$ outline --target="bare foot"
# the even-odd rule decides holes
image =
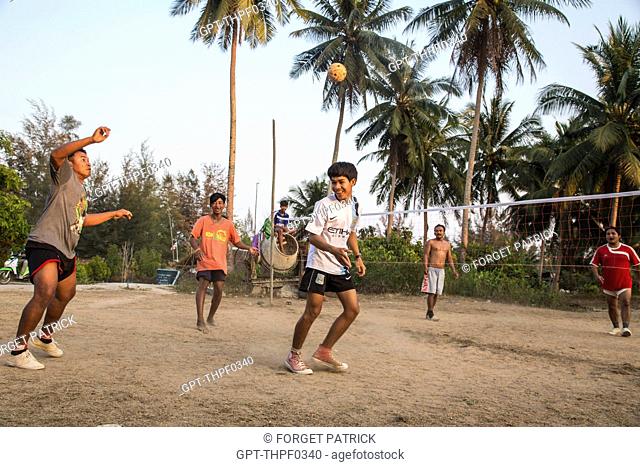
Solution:
[[[207,334],[208,333],[208,329],[205,323],[201,322],[198,322],[197,325],[197,329],[203,333],[203,334]]]
[[[215,321],[213,316],[211,316],[207,318],[207,324],[211,326],[216,326]]]

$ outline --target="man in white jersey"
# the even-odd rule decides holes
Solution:
[[[322,310],[325,292],[335,292],[343,307],[343,313],[337,317],[326,336],[313,355],[314,361],[335,371],[345,371],[349,365],[334,359],[332,348],[359,314],[357,295],[350,271],[351,265],[349,250],[354,253],[358,276],[364,276],[366,269],[359,252],[356,230],[358,219],[358,203],[352,196],[352,190],[357,181],[357,170],[353,164],[345,162],[336,162],[328,170],[333,193],[319,201],[315,205],[311,222],[306,227],[306,231],[310,233],[309,241],[311,245],[304,274],[299,289],[307,293],[307,300],[305,311],[296,324],[291,349],[285,361],[286,368],[297,374],[313,374],[312,370],[306,366],[301,356],[301,350],[311,326]]]

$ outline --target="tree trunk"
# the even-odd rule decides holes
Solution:
[[[491,215],[491,209],[493,208],[486,208],[482,226],[481,231],[481,240],[483,244],[487,244],[488,242],[486,238],[486,232],[488,221]],[[489,204],[492,201],[488,201]]]
[[[540,253],[539,264],[539,269],[538,273],[539,285],[542,285],[543,279],[542,279],[544,263],[545,251],[545,242],[544,237],[541,243]]]
[[[555,272],[552,284],[552,291],[558,292],[559,288],[559,284],[561,272],[561,268],[564,258],[565,229],[564,203],[560,202],[558,207],[559,211],[559,243],[558,256],[556,262],[555,268]]]
[[[486,69],[486,65],[484,62],[484,57],[480,57],[479,63],[481,64],[478,77],[478,85],[476,97],[475,110],[470,148],[469,152],[464,194],[463,205],[471,205],[471,197],[472,181],[474,169],[475,159],[478,142],[482,99]],[[466,255],[466,251],[468,243],[469,229],[469,209],[463,209],[462,234],[462,239],[461,262],[464,263]]]
[[[339,119],[336,131],[334,143],[334,149],[332,157],[332,164],[336,162],[338,158],[341,133],[343,124],[345,107],[346,107],[346,95],[345,91],[344,84],[341,84],[339,92],[340,100],[340,104]],[[332,190],[331,186],[331,182],[329,180],[328,187],[328,194],[331,194]]]
[[[613,199],[613,206],[610,219],[610,226],[616,226],[617,222],[619,203],[619,198],[617,197]],[[621,172],[617,171],[615,182],[614,193],[619,193],[621,184]]]
[[[232,34],[230,72],[230,129],[229,152],[228,175],[227,208],[226,209],[228,219],[233,222],[234,202],[236,149],[236,84],[235,76],[236,66],[236,59],[238,40],[238,29],[234,25]]]
[[[426,243],[428,239],[429,232],[428,217],[426,210],[423,214],[423,234],[424,238],[423,243],[426,249]],[[428,197],[428,191],[424,188],[423,195],[423,207],[425,210],[428,209],[429,198]]]
[[[390,157],[391,183],[389,197],[389,213],[387,221],[386,238],[389,239],[392,233],[393,221],[394,202],[395,194],[397,171],[396,144],[392,139],[390,151]]]

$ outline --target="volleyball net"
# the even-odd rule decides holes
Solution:
[[[385,236],[391,213],[394,236],[413,241],[416,254],[401,253],[396,255],[383,248],[378,249],[385,255],[377,255],[375,248],[368,252],[367,265],[380,264],[384,275],[393,273],[394,266],[399,268],[412,263],[420,263],[419,250],[425,235],[427,239],[434,238],[434,227],[440,223],[446,228],[446,237],[452,244],[454,261],[461,274],[497,280],[515,280],[533,287],[547,285],[556,290],[575,291],[593,291],[598,288],[590,274],[589,264],[597,248],[606,243],[605,228],[613,224],[621,231],[621,242],[640,250],[640,190],[627,192],[525,200],[465,206],[443,206],[418,209],[361,213],[359,236],[366,246],[370,238]],[[470,209],[469,231],[467,247],[463,254],[461,238],[463,209]]]

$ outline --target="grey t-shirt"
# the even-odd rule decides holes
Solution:
[[[69,160],[65,160],[57,171],[50,162],[50,172],[52,183],[49,195],[46,202],[44,210],[30,234],[28,240],[47,244],[56,248],[69,259],[73,259],[75,255],[75,249],[79,240],[88,206],[84,186],[75,173]]]

